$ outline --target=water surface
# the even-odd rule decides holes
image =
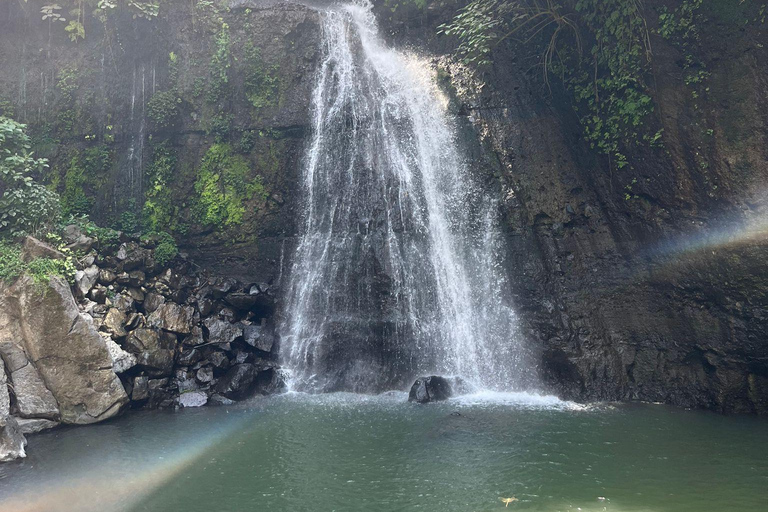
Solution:
[[[764,511],[768,505],[768,420],[750,417],[728,417],[655,405],[597,405],[584,407],[550,398],[524,394],[473,395],[423,407],[406,403],[404,393],[369,397],[349,394],[315,395],[294,394],[261,399],[230,407],[135,413],[105,424],[55,431],[31,437],[26,461],[0,466],[0,511],[156,511],[160,512],[285,511],[491,511],[505,508],[499,497],[517,497],[508,509],[536,511]]]

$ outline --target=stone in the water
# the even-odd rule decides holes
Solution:
[[[416,380],[410,390],[408,402],[427,403],[437,401],[446,400],[452,396],[452,388],[448,379],[438,376],[432,376],[428,377],[423,377]]]
[[[208,402],[208,398],[205,392],[199,391],[193,391],[182,393],[179,397],[179,405],[183,407],[199,407],[203,406]]]

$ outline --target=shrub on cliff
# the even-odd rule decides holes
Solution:
[[[6,117],[0,116],[0,237],[16,237],[27,233],[31,234],[46,231],[55,226],[60,217],[61,208],[58,194],[37,183],[33,176],[48,166],[46,159],[36,159],[30,151],[31,143],[25,132],[26,126]]]

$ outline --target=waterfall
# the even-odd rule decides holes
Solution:
[[[481,387],[502,390],[514,388],[521,382],[524,354],[505,276],[496,205],[472,180],[457,139],[456,130],[446,110],[448,102],[436,86],[430,65],[419,58],[389,49],[380,36],[369,5],[343,5],[323,12],[323,54],[312,99],[312,135],[303,167],[303,216],[300,234],[286,288],[280,332],[284,362],[291,375],[291,386],[299,390],[372,392],[407,386],[418,374],[458,375]]]
[[[146,105],[147,101],[146,72],[146,65],[142,64],[138,67],[134,64],[131,92],[129,122],[130,139],[129,144],[120,164],[121,176],[116,182],[115,195],[115,211],[121,211],[132,210],[136,211],[141,208],[143,197],[143,176],[146,130]]]

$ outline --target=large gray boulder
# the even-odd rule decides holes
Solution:
[[[49,391],[58,407],[60,421],[70,424],[89,424],[107,419],[115,415],[129,400],[119,379],[113,370],[112,361],[104,340],[95,329],[90,317],[80,313],[67,283],[59,278],[52,278],[47,286],[42,288],[26,276],[11,286],[0,285],[0,347],[6,364],[13,359],[15,365],[20,365],[24,354],[28,362],[23,368],[30,367],[20,378],[34,380],[32,369],[39,375],[42,387],[37,389],[38,398],[47,396],[43,388]],[[53,419],[50,414],[33,413],[38,417]],[[17,384],[14,380],[15,372],[11,370],[11,379],[15,390]],[[8,351],[10,345],[22,350]]]

